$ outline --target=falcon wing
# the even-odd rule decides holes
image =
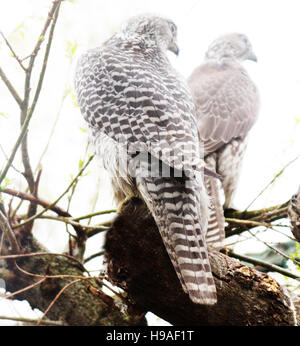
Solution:
[[[229,142],[234,138],[245,137],[255,122],[258,114],[259,102],[258,91],[246,72],[240,65],[236,66],[232,64],[214,65],[208,63],[199,67],[193,72],[188,81],[190,87],[195,101],[197,122],[200,140],[204,140],[204,154],[206,155],[217,150],[225,144]]]
[[[193,103],[189,93],[179,80],[177,75],[170,73],[166,74],[166,70],[148,62],[149,58],[144,60],[141,52],[135,51],[136,57],[129,51],[119,49],[117,45],[110,45],[88,51],[79,61],[75,79],[75,86],[81,110],[86,120],[92,128],[100,130],[117,141],[125,140],[138,146],[136,151],[147,151],[174,168],[181,170],[185,167],[197,166],[201,163],[200,156],[198,152],[199,144],[197,136],[197,126],[195,121]],[[163,62],[168,64],[167,60]]]

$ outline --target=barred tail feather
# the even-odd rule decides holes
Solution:
[[[191,300],[196,303],[210,305],[216,303],[216,291],[214,281],[212,275],[206,247],[204,235],[205,215],[201,215],[200,203],[206,203],[204,198],[200,198],[206,193],[204,189],[201,192],[201,187],[196,180],[187,178],[144,177],[142,178],[137,178],[138,189],[149,208],[157,224],[165,246],[182,286],[183,290],[188,293]]]
[[[223,246],[223,242],[225,238],[225,221],[223,209],[220,196],[221,186],[219,186],[219,181],[215,178],[205,175],[204,178],[204,183],[208,194],[211,198],[211,205],[209,209],[208,226],[206,236],[206,243],[212,246],[217,249],[219,249]],[[205,159],[207,166],[215,172],[216,166],[216,161],[214,155],[211,155]]]

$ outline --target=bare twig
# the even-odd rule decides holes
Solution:
[[[101,252],[98,252],[94,254],[93,254],[90,256],[84,259],[84,263],[86,263],[93,259],[97,257],[103,256],[105,253],[104,251],[99,251]]]
[[[256,259],[255,258],[239,254],[238,254],[231,250],[226,248],[226,249],[220,251],[230,256],[251,264],[263,266],[264,267],[271,271],[277,272],[288,277],[299,280],[300,276],[293,273],[273,264]]]
[[[60,216],[71,217],[71,216],[68,212],[61,208],[56,205],[51,205],[53,204],[40,198],[24,192],[14,190],[9,188],[4,188],[1,192],[17,197],[23,200],[26,200],[39,205],[43,206],[44,208],[48,208]],[[76,222],[78,220],[72,219]]]
[[[86,278],[82,277],[84,278],[77,279],[73,281],[70,282],[63,287],[58,293],[49,305],[45,311],[43,315],[37,323],[37,325],[41,324],[41,323],[49,311],[55,303],[57,300],[62,294],[62,293],[72,285],[75,284],[80,281],[86,279]]]
[[[36,46],[32,54],[28,68],[32,69],[34,62],[36,56],[38,51],[39,50],[43,40],[43,38],[52,19],[53,21],[50,30],[47,44],[43,62],[42,67],[40,74],[38,83],[34,97],[33,101],[29,110],[31,114],[33,113],[40,93],[44,78],[47,65],[48,59],[53,38],[54,31],[56,24],[58,16],[60,4],[63,0],[59,0],[53,2],[52,8],[48,15],[48,17],[42,32],[39,38]]]
[[[14,292],[8,295],[4,295],[3,299],[10,299],[15,296],[28,290],[39,285],[46,280],[46,278],[42,278],[42,279],[32,284],[27,286],[24,288]]]
[[[83,172],[87,167],[92,160],[94,156],[95,155],[91,155],[84,166],[82,167],[78,173],[65,190],[56,200],[49,205],[47,206],[40,212],[27,219],[23,222],[15,226],[19,227],[24,225],[41,216],[48,210],[52,208],[54,206],[66,195],[73,185],[78,178]]]
[[[264,208],[259,210],[247,211],[225,210],[225,216],[227,220],[231,220],[226,228],[226,237],[234,235],[239,234],[254,227],[263,226],[268,226],[274,221],[287,217],[287,213],[289,202],[288,200],[287,202],[274,206],[268,208]],[[239,225],[238,220],[244,220]]]
[[[245,220],[232,218],[225,218],[225,221],[231,224],[235,224],[243,226],[243,225],[247,227],[247,228],[252,227],[257,227],[262,226],[267,228],[271,228],[272,226],[271,224],[263,222],[249,220]]]
[[[24,100],[22,104],[21,111],[21,127],[27,115],[31,118],[38,100],[43,82],[44,78],[51,46],[53,37],[54,30],[58,16],[59,7],[62,0],[58,1],[54,1],[41,34],[38,39],[36,45],[32,54],[30,58],[28,66],[26,70],[24,94]],[[30,89],[31,77],[33,68],[36,57],[39,50],[43,41],[44,41],[44,37],[52,20],[52,23],[44,56],[43,62],[38,82],[33,100],[31,105],[29,108],[29,102],[31,87]],[[25,132],[21,147],[22,155],[22,159],[24,167],[25,173],[25,177],[28,183],[29,189],[32,194],[35,190],[35,184],[33,172],[30,163],[28,149],[27,138],[27,134]],[[28,217],[33,216],[36,212],[37,209],[36,204],[30,204],[28,210]],[[33,221],[26,226],[30,230],[33,224]]]
[[[251,202],[247,207],[245,210],[247,211],[254,202],[266,191],[269,187],[270,186],[275,182],[278,177],[282,175],[282,174],[288,166],[289,166],[297,160],[299,159],[300,155],[294,158],[294,159],[290,161],[285,165],[284,166],[274,177],[262,190]]]
[[[3,231],[7,238],[11,246],[12,252],[13,253],[18,253],[20,250],[19,245],[16,238],[14,233],[11,227],[10,226],[8,221],[6,217],[0,209],[0,229]]]
[[[75,240],[78,251],[76,251],[78,257],[82,259],[84,254],[86,242],[86,238],[84,237],[77,237]],[[75,193],[76,188],[79,182],[79,180],[80,176],[79,176],[74,183],[71,189],[71,191],[68,197],[67,212],[69,212],[71,204],[72,199]],[[70,232],[69,231],[68,225],[70,224],[69,222],[65,222],[66,232],[68,233],[69,237],[69,252],[72,256],[73,255],[73,251],[72,236]],[[85,159],[88,154],[89,141],[86,146],[85,153]],[[79,166],[80,168],[82,164],[84,161],[85,160],[81,161]],[[74,228],[74,223],[73,226]]]
[[[112,213],[116,213],[118,211],[115,209],[108,209],[110,210],[106,210],[97,212],[90,213],[79,217],[73,218],[73,221],[79,221],[84,219],[91,218],[95,216],[103,215]]]
[[[92,231],[102,232],[108,230],[108,227],[102,226],[97,226],[83,225],[77,222],[70,218],[66,217],[58,217],[47,215],[42,215],[44,216],[39,216],[36,218],[58,221],[62,222],[66,224],[69,224],[78,228],[80,228],[83,230],[91,232]],[[20,226],[18,225],[14,226],[13,227],[13,228],[17,228]]]
[[[63,326],[64,324],[63,322],[59,321],[44,320],[40,321],[39,319],[34,319],[19,317],[14,317],[2,315],[0,315],[0,319],[3,320],[10,320],[19,322],[36,324],[38,321],[40,325],[51,326]]]
[[[16,60],[20,66],[25,72],[26,70],[26,69],[23,64],[21,60],[17,55],[9,42],[1,30],[0,33],[0,34],[4,40],[7,46],[11,52],[12,55]]]
[[[52,7],[49,12],[45,23],[41,33],[38,38],[36,45],[34,48],[34,49],[30,56],[31,59],[36,57],[39,50],[45,37],[47,31],[50,24],[54,17],[54,15],[56,11],[59,7],[61,3],[64,0],[56,0],[54,1],[53,2]],[[33,62],[30,62],[28,68],[30,68],[31,63],[33,66]]]
[[[273,251],[275,253],[276,253],[282,257],[286,259],[291,260],[294,264],[299,266],[300,264],[299,260],[295,259],[293,259],[288,255],[271,245],[270,244],[270,243],[264,241],[258,237],[252,232],[249,229],[249,233],[260,242],[261,242],[267,247]]]
[[[8,160],[8,157],[5,152],[1,144],[0,145],[0,149],[2,153],[6,160]],[[19,174],[22,175],[24,174],[13,165],[10,166]]]
[[[24,96],[24,100],[21,99],[1,68],[0,69],[0,76],[21,108],[21,131],[16,141],[9,158],[0,176],[0,185],[1,185],[13,161],[17,151],[27,133],[28,127],[33,113],[33,109],[36,103],[38,97],[46,66],[43,66],[34,100],[30,110],[28,110],[30,91],[30,83],[32,70],[34,65],[35,59],[43,41],[46,33],[55,13],[59,6],[62,0],[54,1],[42,31],[31,55],[29,63],[26,69]],[[26,153],[26,139],[22,152],[23,158],[23,162],[25,166],[25,173],[31,188],[31,193],[34,189],[34,183],[33,174],[30,174],[30,171],[28,167],[28,153]],[[50,43],[48,39],[48,48],[46,48],[45,56],[47,59],[50,49]],[[54,31],[54,26],[51,27]],[[45,64],[45,57],[44,62]]]
[[[13,97],[20,107],[22,107],[21,106],[23,102],[17,91],[15,89],[2,69],[1,70],[1,66],[0,69],[0,76],[3,81],[7,87]]]
[[[8,255],[0,256],[0,259],[5,259],[3,260],[12,259],[25,258],[30,257],[45,256],[64,257],[70,259],[76,263],[82,271],[87,272],[89,272],[88,271],[78,259],[72,256],[65,254],[56,253],[46,252],[33,252],[35,253],[18,254],[12,255]]]

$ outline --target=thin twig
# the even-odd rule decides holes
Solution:
[[[0,66],[0,76],[3,81],[7,87],[13,97],[20,107],[22,107],[21,106],[23,102],[17,91],[15,89],[8,78]]]
[[[251,236],[255,237],[258,241],[263,243],[264,245],[270,249],[275,253],[276,253],[282,257],[286,259],[291,260],[294,264],[299,266],[300,264],[299,260],[295,259],[293,259],[288,255],[287,255],[283,252],[276,248],[271,245],[270,244],[270,243],[264,241],[258,237],[249,230],[249,232],[251,235]]]
[[[99,198],[100,185],[101,179],[99,174],[95,185],[95,194],[93,198],[92,197],[91,209],[91,213],[95,213],[94,212],[96,208],[96,205]],[[92,220],[92,215],[88,220],[88,224],[89,226]]]
[[[78,227],[78,228],[82,228],[82,230],[91,231],[103,232],[108,230],[108,227],[102,226],[95,226],[83,225],[79,223],[74,221],[73,219],[66,217],[57,217],[48,215],[45,215],[41,216],[36,217],[40,219],[45,219],[63,222],[63,223]],[[12,227],[14,228],[18,228],[19,226],[20,225],[16,225]]]
[[[4,40],[6,44],[11,52],[12,55],[16,60],[22,69],[26,72],[26,68],[24,66],[22,62],[15,52],[11,45],[1,30],[0,33],[0,34]]]
[[[77,253],[77,257],[82,258],[84,254],[86,242],[86,237],[77,237],[76,240],[76,244],[78,249]],[[67,212],[69,212],[71,204],[72,199],[75,193],[76,188],[79,182],[80,175],[77,180],[74,183],[71,189],[71,191],[68,197]],[[72,237],[68,227],[69,222],[65,222],[66,233],[67,232],[69,236],[69,252],[72,256],[73,252],[73,248],[72,241],[71,237]],[[85,159],[88,154],[89,141],[86,146],[84,158]],[[85,160],[81,161],[84,162],[84,161]],[[73,226],[74,228],[74,223]]]
[[[20,322],[34,323],[35,324],[41,320],[37,319],[33,319],[20,317],[12,317],[8,316],[0,315],[0,319],[3,320],[10,320]],[[60,321],[42,320],[40,323],[40,325],[51,326],[63,326],[64,324],[64,323]]]
[[[39,205],[43,206],[44,208],[49,207],[49,211],[50,210],[61,216],[70,217],[72,216],[68,213],[68,212],[61,208],[56,205],[51,205],[51,203],[38,197],[36,197],[31,194],[26,193],[24,192],[18,191],[8,188],[1,190],[1,192],[19,198],[23,200],[26,200]],[[74,221],[76,221],[75,218]]]
[[[5,152],[1,144],[0,145],[0,149],[2,153],[6,160],[8,160],[8,157]],[[13,165],[10,166],[19,174],[22,175],[24,174]]]
[[[99,251],[101,252],[98,252],[94,254],[93,254],[90,256],[84,259],[84,264],[85,264],[91,260],[97,257],[103,256],[105,252],[103,251]]]
[[[232,257],[233,257],[251,264],[258,265],[262,266],[271,271],[277,272],[283,275],[299,280],[300,276],[293,273],[273,264],[256,259],[255,258],[239,254],[238,254],[231,250],[226,248],[227,249],[220,251]]]
[[[72,256],[65,254],[56,253],[46,252],[35,252],[33,253],[20,254],[12,255],[8,255],[0,256],[0,259],[4,259],[5,260],[10,259],[14,259],[30,257],[44,256],[48,256],[63,257],[67,258],[75,262],[79,265],[80,269],[88,273],[88,271],[78,259]]]
[[[37,101],[39,97],[44,78],[51,46],[53,39],[54,30],[55,28],[58,16],[60,4],[62,0],[58,0],[60,1],[54,1],[53,6],[50,12],[49,13],[47,21],[42,33],[39,38],[37,46],[36,46],[34,51],[32,54],[32,65],[39,49],[43,41],[39,39],[44,36],[47,29],[47,24],[48,26],[52,19],[53,19],[53,21],[50,30],[48,40],[46,47],[44,58],[41,71],[40,74],[38,83],[34,97],[29,112],[32,114],[34,111]]]
[[[88,277],[84,276],[67,274],[50,275],[44,274],[38,274],[29,272],[22,268],[15,262],[16,268],[21,272],[26,275],[38,278],[53,279],[68,279],[66,278],[74,279],[89,280],[96,279],[95,277],[89,276]]]
[[[287,213],[289,202],[288,200],[287,202],[271,207],[258,210],[250,211],[225,210],[225,216],[227,220],[245,220],[239,224],[236,221],[234,226],[232,221],[226,228],[226,237],[239,234],[250,229],[254,227],[263,226],[268,227],[274,221],[287,217]]]
[[[23,222],[15,226],[20,227],[43,215],[46,211],[50,209],[58,203],[68,192],[74,183],[77,179],[83,172],[87,167],[92,160],[94,156],[95,155],[91,155],[86,163],[80,170],[76,176],[71,182],[62,194],[53,202],[38,213],[27,219]]]
[[[38,286],[43,282],[47,279],[46,278],[42,278],[42,279],[30,285],[26,286],[26,287],[12,293],[8,295],[4,295],[3,298],[5,299],[9,299],[13,297],[30,289],[34,287]]]
[[[19,244],[18,243],[14,233],[11,227],[10,226],[8,221],[6,217],[0,209],[0,229],[3,231],[7,238],[10,244],[12,249],[12,253],[16,253],[20,252]]]
[[[4,73],[0,67],[0,76],[12,94],[22,110],[22,127],[19,135],[12,150],[11,154],[7,162],[5,167],[2,171],[0,177],[0,187],[15,157],[17,151],[23,140],[26,135],[30,121],[32,116],[32,112],[27,112],[28,108],[30,88],[30,79],[33,66],[36,55],[41,46],[43,40],[41,39],[45,34],[49,26],[57,7],[61,2],[62,0],[53,1],[53,5],[48,15],[48,17],[41,34],[35,47],[31,55],[29,64],[27,68],[25,82],[24,100],[21,99]]]
[[[103,215],[106,214],[115,213],[118,211],[115,209],[111,209],[107,210],[91,213],[84,215],[79,217],[73,218],[73,221],[79,221],[84,219],[91,218],[95,216]]]
[[[36,44],[34,52],[30,59],[25,78],[24,99],[21,109],[21,124],[22,126],[25,119],[28,113],[31,118],[32,116],[39,97],[43,82],[46,70],[49,55],[53,37],[53,35],[58,15],[60,3],[62,1],[54,1],[52,8],[49,13],[41,35],[39,37]],[[37,86],[31,106],[29,108],[29,102],[31,87],[30,87],[32,71],[37,54],[40,48],[47,30],[52,20],[52,22],[42,65]],[[22,158],[23,163],[25,172],[25,177],[28,183],[29,188],[30,192],[34,194],[36,184],[35,184],[33,172],[32,168],[31,168],[28,150],[27,133],[25,133],[21,146]],[[36,212],[37,208],[36,204],[31,204],[30,202],[27,215],[29,217],[33,216]],[[30,230],[33,225],[33,221],[26,226]]]
[[[245,210],[247,211],[254,202],[270,187],[268,186],[271,186],[279,176],[281,176],[285,169],[297,160],[299,159],[300,155],[299,155],[292,160],[287,163],[274,177],[261,191],[251,202],[247,207]]]
[[[64,291],[72,285],[86,278],[80,278],[82,279],[77,279],[73,281],[72,281],[64,286],[58,293],[49,305],[38,322],[37,321],[37,325],[40,325],[43,320],[49,311],[55,303],[60,296],[61,296]]]
[[[225,218],[225,222],[227,222],[233,224],[244,225],[247,229],[250,225],[250,227],[257,227],[262,226],[267,228],[271,228],[272,226],[271,224],[263,222],[254,221],[250,220],[246,220],[231,218]]]
[[[36,57],[39,50],[41,46],[49,26],[54,17],[54,15],[57,9],[60,5],[63,0],[56,0],[54,1],[53,2],[52,7],[49,12],[45,23],[41,33],[38,38],[36,45],[34,48],[33,52],[31,53],[30,58]],[[30,61],[29,65],[32,64]]]

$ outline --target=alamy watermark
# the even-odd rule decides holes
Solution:
[[[181,140],[176,141],[172,140],[169,144],[166,140],[156,141],[150,141],[144,142],[131,139],[127,140],[126,136],[119,134],[117,141],[112,139],[107,136],[100,135],[96,136],[94,143],[97,151],[105,160],[105,166],[109,167],[114,166],[116,171],[120,177],[125,178],[128,176],[134,177],[165,177],[163,178],[190,176],[199,173],[203,173],[204,163],[204,148],[199,142],[190,140],[185,143]]]

